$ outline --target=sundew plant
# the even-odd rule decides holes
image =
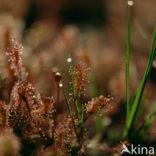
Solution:
[[[1,136],[10,134],[12,138],[11,139],[15,138],[15,140],[11,140],[7,141],[4,145],[0,147],[2,155],[17,155],[20,149],[20,145],[18,138],[16,138],[15,134],[19,136],[23,143],[32,147],[27,151],[26,155],[84,155],[86,150],[86,142],[85,144],[86,134],[85,123],[88,118],[95,112],[99,110],[109,104],[112,98],[102,96],[94,98],[86,103],[83,102],[84,88],[85,83],[88,81],[89,75],[89,71],[87,65],[83,64],[78,64],[74,66],[71,58],[66,59],[69,64],[72,87],[72,92],[70,98],[66,93],[65,89],[63,85],[63,78],[59,72],[53,71],[53,72],[58,89],[57,94],[57,103],[59,103],[59,95],[61,90],[64,96],[68,111],[67,115],[64,116],[62,121],[59,124],[55,125],[54,114],[55,110],[54,105],[55,101],[53,97],[47,97],[38,92],[35,88],[27,79],[27,73],[24,67],[23,67],[21,55],[22,55],[22,46],[13,38],[11,34],[8,34],[7,49],[6,55],[7,55],[9,65],[15,79],[15,83],[12,89],[10,99],[8,104],[4,101],[1,100]],[[25,155],[25,148],[24,146],[21,152]],[[17,144],[15,149],[14,142]],[[12,153],[12,149],[14,149],[14,153]],[[9,147],[6,149],[8,143]],[[74,105],[74,109],[71,107]]]
[[[156,99],[154,94],[156,87],[154,84],[148,82],[155,57],[156,49],[156,23],[153,27],[153,37],[151,36],[151,42],[146,68],[143,74],[144,66],[138,61],[135,65],[131,38],[133,34],[131,28],[132,24],[132,9],[135,4],[132,0],[126,0],[127,18],[126,37],[126,48],[122,59],[121,55],[121,60],[124,64],[120,65],[119,53],[115,54],[117,46],[113,49],[113,42],[106,42],[109,31],[105,33],[99,27],[94,30],[86,24],[68,25],[65,21],[76,21],[72,19],[76,15],[78,22],[80,14],[86,15],[81,21],[86,21],[85,17],[89,14],[89,20],[102,14],[101,8],[103,3],[95,2],[101,5],[94,10],[94,3],[79,2],[85,4],[80,7],[79,14],[75,12],[79,6],[70,9],[70,4],[75,6],[75,2],[68,3],[64,0],[60,2],[46,1],[34,1],[28,2],[32,5],[27,16],[23,13],[28,7],[27,1],[21,0],[17,6],[13,6],[7,1],[0,2],[0,101],[0,156],[94,156],[125,155],[128,153],[122,153],[124,147],[129,149],[131,145],[136,146],[141,150],[141,146],[155,146],[156,136],[154,136],[155,127],[154,119],[156,111]],[[36,15],[38,11],[44,9],[48,5],[53,8],[48,13],[48,9],[41,15]],[[86,3],[92,7],[90,12],[84,7]],[[142,60],[147,57],[141,53],[137,59]],[[146,89],[151,96],[145,98],[144,94]],[[44,20],[44,17],[52,13],[53,21],[50,17]],[[22,9],[15,7],[23,5]],[[134,66],[131,72],[131,62]],[[113,24],[109,29],[117,26]],[[56,4],[56,8],[53,7],[52,3]],[[16,16],[8,15],[10,12]],[[137,83],[133,83],[134,77]],[[96,10],[97,14],[91,12]],[[153,136],[148,138],[149,134]],[[36,2],[39,7],[35,6]],[[5,14],[1,14],[4,10]],[[108,44],[111,47],[107,48]],[[125,70],[120,69],[125,67]],[[22,20],[20,19],[23,14]],[[103,53],[101,52],[106,48]]]

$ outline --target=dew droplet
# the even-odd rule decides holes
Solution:
[[[133,6],[134,2],[132,0],[128,0],[128,4],[129,6]]]
[[[73,61],[72,60],[71,58],[67,58],[67,62],[69,63]]]
[[[154,60],[153,63],[153,67],[156,68],[156,60]]]
[[[60,81],[59,86],[60,88],[64,86],[63,85]]]

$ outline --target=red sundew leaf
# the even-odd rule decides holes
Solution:
[[[8,43],[7,47],[6,54],[8,57],[8,61],[10,65],[11,70],[13,70],[14,74],[14,76],[18,78],[19,79],[25,79],[27,76],[27,72],[26,74],[25,69],[22,64],[22,60],[21,56],[23,52],[23,48],[22,45],[17,42],[16,39],[12,38],[9,35],[8,40],[9,40]]]
[[[10,120],[10,124],[13,128],[21,131],[24,136],[24,137],[28,138],[35,134],[36,135],[40,135],[40,138],[52,137],[53,119],[53,115],[54,110],[53,106],[54,102],[53,98],[48,98],[41,96],[30,83],[25,80],[22,80],[17,82],[13,88],[11,96],[10,105],[10,113],[11,115]]]
[[[74,68],[74,77],[76,92],[77,96],[78,96],[82,88],[88,80],[89,76],[89,70],[87,65],[85,64],[77,64]]]
[[[113,98],[107,97],[97,97],[99,98],[95,98],[88,102],[87,106],[86,107],[86,114],[92,113],[98,110],[99,110],[106,105],[109,104],[112,99]]]

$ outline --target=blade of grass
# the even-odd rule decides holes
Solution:
[[[82,108],[82,111],[80,115],[79,124],[79,133],[82,134],[83,133],[84,123],[84,110]]]
[[[81,110],[80,118],[80,122],[83,126],[84,118],[84,108],[83,101],[82,94],[80,94],[80,100],[79,98],[80,104],[80,112]]]
[[[71,117],[74,129],[75,133],[77,137],[77,139],[79,143],[80,147],[81,145],[82,144],[78,135],[77,132],[76,126],[74,122],[74,118],[72,110],[70,106],[70,104],[67,96],[63,86],[62,87],[63,95],[64,95],[67,105],[69,113]]]
[[[66,102],[70,116],[71,116],[72,119],[73,117],[73,115],[72,110],[70,106],[70,104],[65,91],[63,86],[62,88],[63,94],[66,101]]]
[[[152,64],[156,50],[156,48],[154,48],[155,43],[156,39],[156,25],[154,28],[154,33],[151,46],[148,62],[145,73],[144,74],[143,78],[141,82],[141,84],[137,93],[133,104],[132,109],[130,113],[129,118],[127,124],[127,126],[124,133],[124,137],[127,137],[128,136],[135,121],[135,120],[138,110],[142,96],[145,86],[150,70],[150,68]]]
[[[84,123],[84,108],[83,101],[82,94],[80,94],[79,103],[80,103],[80,107],[78,108],[80,108],[80,112],[78,117],[80,118],[78,118],[79,124],[79,134],[81,135],[83,133]]]
[[[151,122],[153,116],[156,112],[156,102],[155,102],[152,107],[149,114],[148,115],[146,119],[142,125],[140,126],[142,127],[138,127],[140,128],[136,131],[137,135],[140,131],[142,133],[142,137],[144,137],[147,129],[149,126]]]
[[[131,11],[130,8],[132,6],[128,5],[127,6],[127,30],[126,45],[126,123],[127,123],[130,111],[130,107],[129,96],[129,72],[130,56],[130,21],[131,23],[130,18],[131,17],[130,14]]]
[[[73,96],[75,105],[75,109],[78,116],[79,113],[79,110],[77,97],[76,92],[75,84],[74,75],[74,70],[72,60],[72,58],[70,62],[69,61],[70,65],[70,69],[72,82],[72,88]]]

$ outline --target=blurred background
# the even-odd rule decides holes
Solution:
[[[127,1],[117,0],[116,1],[110,0],[92,0],[91,2],[88,0],[78,0],[80,1],[72,0],[61,0],[57,1],[51,0],[12,0],[14,1],[8,0],[1,0],[0,5],[0,9],[1,15],[6,14],[10,15],[17,20],[22,20],[24,27],[24,32],[31,28],[39,22],[51,24],[47,30],[49,31],[55,28],[60,28],[63,26],[71,24],[76,26],[82,30],[89,29],[94,29],[105,32],[104,37],[108,41],[117,42],[120,47],[125,40],[126,2]],[[135,46],[135,49],[145,52],[145,47],[148,45],[153,26],[155,22],[156,11],[154,7],[156,2],[153,0],[145,1],[147,0],[134,0],[134,5],[132,11],[132,33],[133,31],[132,40],[133,46]]]
[[[123,125],[124,117],[121,121],[121,114],[125,108],[125,56],[126,34],[126,10],[127,0],[41,0],[0,0],[0,73],[4,73],[0,76],[1,81],[7,79],[8,75],[5,55],[6,43],[6,38],[8,31],[14,34],[23,45],[24,49],[23,57],[23,61],[29,74],[28,78],[41,93],[50,96],[56,96],[56,85],[55,80],[53,77],[52,70],[57,68],[60,73],[62,74],[64,83],[67,89],[70,93],[69,81],[70,82],[68,70],[69,70],[66,59],[70,53],[75,63],[82,62],[88,65],[91,70],[91,78],[86,91],[86,100],[96,96],[109,94],[115,98],[112,111],[108,110],[104,113],[110,116],[113,114],[115,118],[105,118],[106,123],[103,124],[103,126],[111,125],[111,119],[116,124],[119,120]],[[152,38],[153,29],[156,22],[156,0],[134,0],[134,4],[131,9],[132,13],[131,24],[131,44],[130,85],[131,93],[135,93],[145,69]],[[146,111],[148,111],[150,105],[156,97],[155,93],[156,75],[156,63],[154,63],[151,71],[150,78],[145,91],[144,95],[148,100],[148,108],[145,104]],[[9,97],[8,87],[11,90],[13,80],[11,79],[1,91],[1,95],[7,101]],[[118,142],[118,132],[111,128],[111,131],[109,137],[115,137]],[[60,113],[67,106],[58,106]],[[62,96],[61,98],[62,102],[64,100]]]
[[[110,93],[116,96],[120,96],[125,97],[124,90],[122,90],[124,83],[121,85],[117,79],[123,79],[124,72],[125,56],[126,28],[126,5],[127,1],[119,0],[114,1],[112,0],[91,0],[93,1],[85,0],[59,0],[57,1],[51,0],[0,0],[0,39],[1,37],[0,47],[1,61],[0,65],[3,69],[4,56],[2,55],[5,50],[5,37],[8,29],[13,32],[22,43],[24,47],[24,62],[29,73],[29,78],[46,94],[52,94],[53,86],[45,84],[45,80],[43,77],[51,81],[51,69],[56,66],[63,73],[66,71],[65,66],[65,60],[69,52],[76,60],[74,61],[82,61],[90,65],[93,70],[96,86],[99,91],[92,91],[96,94],[95,92],[99,92],[99,94]],[[156,8],[155,10],[156,0],[136,0],[132,6],[131,35],[131,69],[133,82],[132,87],[132,91],[139,77],[139,73],[143,72],[146,64],[144,62],[146,61],[148,54],[152,37],[153,29],[156,19]],[[155,72],[151,77],[155,79]],[[121,88],[121,92],[117,91]],[[35,76],[38,79],[34,79]]]

